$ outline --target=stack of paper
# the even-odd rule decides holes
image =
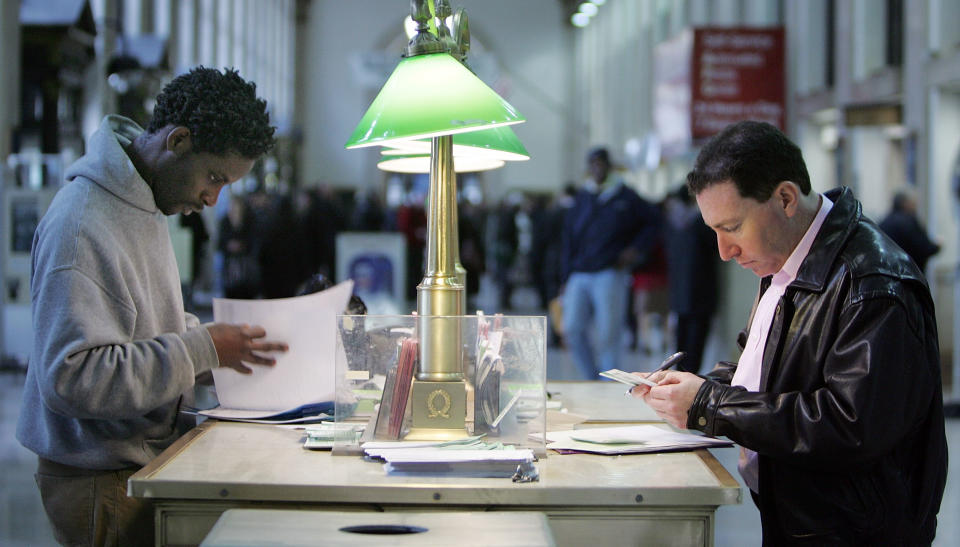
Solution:
[[[317,423],[333,419],[335,403],[330,401],[311,403],[280,411],[272,411],[233,409],[219,407],[207,410],[198,411],[197,414],[207,417],[228,421],[233,421],[279,425],[284,424],[300,424]]]
[[[629,454],[640,453],[682,451],[704,448],[731,446],[731,441],[698,435],[675,432],[664,428],[652,425],[595,428],[549,432],[545,435],[548,442],[545,448],[564,453]]]
[[[450,441],[422,441],[366,442],[362,445],[365,454],[370,458],[386,462],[385,469],[388,474],[439,475],[451,475],[471,477],[513,477],[519,465],[524,464],[532,468],[535,457],[531,449],[520,449],[498,442],[486,442],[482,440],[484,434]]]
[[[384,467],[388,474],[418,475],[454,475],[462,477],[479,477],[508,478],[514,476],[519,465],[534,462],[534,455],[531,449],[501,450],[466,449],[452,450],[437,448],[411,448],[409,449],[389,449],[376,451],[377,456],[387,461]]]
[[[328,422],[315,425],[310,425],[305,428],[306,437],[304,444],[304,449],[323,450],[332,449],[335,442],[339,442],[353,443],[357,442],[364,429],[364,424],[342,423],[334,423]]]

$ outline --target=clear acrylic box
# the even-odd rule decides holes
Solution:
[[[419,431],[414,422],[423,420],[424,413],[447,412],[454,416],[454,425],[448,429],[453,438],[483,435],[483,441],[533,449],[538,456],[545,456],[546,392],[546,318],[541,316],[477,315],[420,318],[415,315],[337,315],[335,424],[334,454],[357,454],[363,441],[411,441],[411,431]],[[464,398],[432,397],[436,391],[425,397],[416,389],[419,351],[421,325],[437,319],[460,327],[462,381],[453,381],[455,390],[465,394]],[[366,424],[363,435],[357,434],[345,424]]]

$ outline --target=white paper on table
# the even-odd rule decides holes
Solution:
[[[653,452],[662,452],[698,448],[729,446],[733,444],[728,440],[678,432],[652,425],[629,426],[598,428],[588,428],[573,430],[548,432],[545,437],[549,443],[545,448],[557,450],[572,450],[605,454],[623,454]]]
[[[276,411],[294,408],[304,404],[333,400],[335,387],[336,315],[344,312],[352,292],[353,282],[348,280],[326,290],[298,297],[260,300],[213,299],[214,322],[243,323],[262,326],[266,332],[265,341],[285,342],[289,347],[289,351],[275,353],[276,364],[272,367],[248,364],[253,374],[245,375],[226,367],[214,368],[213,375],[221,409],[266,410]]]
[[[676,432],[652,425],[631,426],[581,429],[568,432],[570,438],[581,441],[608,444],[654,442],[725,444],[730,441],[693,434]],[[548,438],[552,435],[548,432]]]

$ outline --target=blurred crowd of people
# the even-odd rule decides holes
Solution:
[[[229,298],[278,298],[294,296],[311,276],[319,272],[333,278],[335,265],[334,254],[336,233],[349,227],[348,221],[336,199],[325,187],[282,195],[258,191],[245,195],[231,195],[228,212],[218,220],[216,249],[222,254],[220,277],[223,294]]]
[[[385,206],[377,191],[335,192],[324,185],[280,193],[261,190],[228,195],[229,207],[208,227],[199,215],[181,216],[180,224],[192,232],[193,285],[204,285],[227,298],[281,298],[301,294],[309,280],[318,274],[337,280],[336,241],[340,232],[394,232],[402,234],[407,247],[405,304],[416,300],[416,286],[423,275],[427,222],[425,204],[415,194],[396,207]],[[612,331],[601,344],[658,354],[678,347],[690,353],[687,366],[697,369],[717,298],[716,261],[712,232],[702,224],[695,205],[682,186],[659,203],[647,203],[637,221],[648,228],[640,235],[641,249],[615,266],[623,273],[615,305],[624,304],[623,313],[615,313]],[[571,294],[568,287],[572,246],[569,236],[571,217],[579,201],[598,195],[599,185],[567,183],[557,194],[511,192],[488,206],[462,200],[458,212],[461,262],[467,270],[468,310],[538,312],[561,305]],[[574,349],[569,325],[551,317],[549,343]],[[581,302],[581,309],[575,311],[586,328],[588,320],[612,316],[611,305]],[[577,336],[595,336],[595,329],[584,329]],[[591,269],[589,256],[579,269]],[[479,295],[483,286],[487,292],[481,302]],[[212,272],[215,279],[204,279]],[[205,271],[204,264],[214,265]]]
[[[192,232],[192,283],[185,279],[186,301],[192,303],[191,287],[201,287],[228,298],[283,298],[302,294],[310,279],[319,274],[337,282],[336,241],[340,232],[393,232],[402,234],[407,246],[405,295],[400,305],[415,302],[416,286],[423,275],[427,222],[425,204],[415,194],[396,207],[387,207],[376,191],[335,192],[325,185],[285,192],[256,191],[230,194],[224,212],[212,222],[198,215],[180,216],[180,225]],[[712,233],[701,221],[695,205],[682,186],[659,203],[649,203],[641,220],[648,228],[642,250],[619,267],[623,273],[622,313],[615,314],[612,339],[619,352],[626,348],[651,354],[679,348],[689,352],[688,367],[698,368],[711,317],[716,306],[716,259]],[[527,313],[562,308],[568,283],[571,243],[565,235],[578,199],[597,194],[597,187],[569,182],[557,194],[509,192],[498,201],[486,206],[463,200],[459,207],[460,260],[467,271],[468,310]],[[572,349],[570,328],[558,316],[550,319],[549,344]],[[583,321],[613,317],[611,306],[590,304],[577,312]],[[579,336],[596,336],[594,329]]]

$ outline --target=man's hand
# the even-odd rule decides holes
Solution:
[[[705,379],[690,373],[671,371],[666,371],[653,374],[648,379],[658,383],[657,387],[650,387],[642,384],[632,388],[631,394],[636,397],[642,397],[647,404],[662,418],[675,427],[682,429],[686,429],[688,410]]]
[[[275,364],[275,358],[261,355],[255,352],[287,351],[288,347],[286,343],[256,341],[267,334],[261,326],[238,325],[221,323],[216,323],[206,327],[212,338],[221,366],[228,367],[244,374],[249,374],[253,371],[242,362],[271,366]]]

